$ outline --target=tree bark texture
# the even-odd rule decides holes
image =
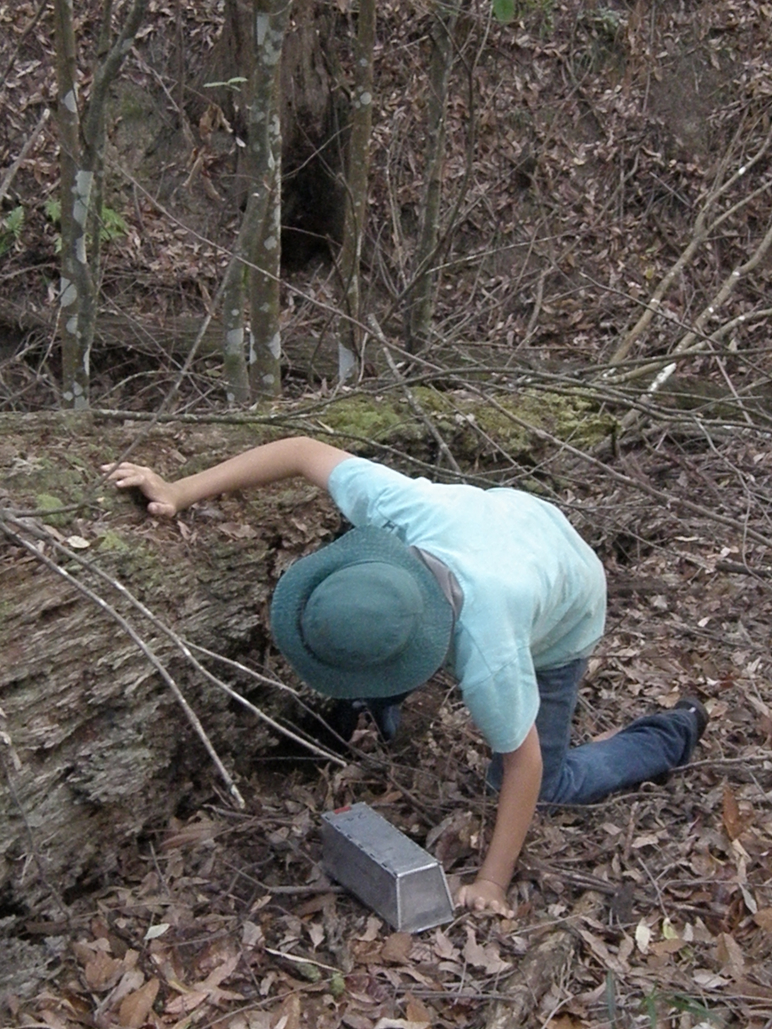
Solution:
[[[361,357],[361,333],[356,322],[360,316],[360,268],[364,227],[367,209],[368,178],[372,125],[373,91],[373,66],[376,18],[376,0],[361,0],[358,15],[357,37],[354,49],[354,88],[346,179],[347,195],[343,242],[340,255],[340,272],[343,284],[344,309],[349,319],[342,324],[339,352],[339,377],[343,381],[354,371]]]
[[[281,391],[280,363],[281,351],[280,317],[281,201],[281,155],[282,139],[280,114],[281,62],[282,45],[289,16],[290,0],[253,0],[253,23],[255,58],[250,92],[249,141],[250,192],[245,217],[258,227],[252,241],[249,275],[250,333],[249,368],[252,393],[257,396],[278,396]]]
[[[108,49],[111,3],[105,3],[100,45],[101,52],[95,65],[90,99],[82,111],[79,103],[77,55],[72,0],[56,0],[54,7],[57,91],[57,119],[60,137],[61,261],[60,296],[60,328],[62,343],[62,396],[66,406],[79,410],[88,407],[90,373],[89,360],[95,330],[99,276],[101,212],[105,110],[109,86],[117,76],[145,14],[148,0],[134,0],[114,44]]]
[[[440,211],[445,153],[445,133],[448,85],[454,54],[453,40],[460,4],[453,4],[446,9],[436,11],[432,35],[432,55],[430,64],[425,161],[424,202],[422,210],[420,236],[415,258],[415,281],[408,300],[409,320],[407,336],[412,349],[418,349],[427,338],[433,314],[437,275],[432,266],[436,257],[440,235]]]
[[[222,304],[223,338],[223,369],[228,403],[237,406],[248,405],[250,398],[249,379],[245,347],[244,307],[247,267],[244,260],[253,228],[248,216],[254,208],[247,207],[234,248],[234,255],[225,275]]]
[[[74,421],[56,415],[0,419],[0,531],[0,563],[0,654],[0,896],[28,911],[111,874],[123,846],[151,827],[162,825],[187,797],[211,795],[217,776],[202,744],[154,667],[114,618],[17,542],[22,537],[115,607],[165,666],[198,716],[214,748],[234,778],[249,776],[251,756],[270,748],[277,737],[193,669],[173,641],[142,617],[114,588],[75,561],[77,554],[121,583],[181,638],[264,671],[273,659],[267,626],[267,605],[277,575],[291,559],[318,544],[339,522],[329,503],[315,488],[286,484],[246,498],[219,498],[168,523],[149,520],[141,503],[107,485],[96,490],[98,461],[118,456],[139,430],[93,423],[87,414]],[[199,467],[246,447],[242,429],[185,433],[159,430],[132,455],[172,478],[182,474],[179,448]],[[248,682],[220,664],[203,661],[222,680],[245,693],[261,709],[290,718],[287,694]],[[54,506],[52,501],[86,504],[79,512],[29,518],[27,534],[7,514]],[[90,544],[69,560],[58,555],[52,542],[80,539]],[[280,664],[267,674],[281,677],[287,670]]]

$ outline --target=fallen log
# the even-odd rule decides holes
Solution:
[[[306,484],[292,484],[261,491],[258,496],[221,498],[167,523],[149,519],[138,499],[105,486],[95,492],[100,461],[118,455],[138,428],[49,415],[5,418],[0,426],[0,501],[5,512],[0,535],[0,754],[0,893],[8,910],[27,916],[48,910],[60,917],[69,897],[110,877],[126,842],[165,822],[173,812],[217,788],[217,771],[168,682],[176,683],[199,718],[210,744],[234,779],[248,774],[250,758],[276,744],[276,737],[209,680],[183,652],[181,640],[262,670],[275,668],[265,612],[276,577],[288,562],[332,534],[339,520],[326,498]],[[243,428],[208,427],[206,432],[156,428],[133,457],[176,476],[184,459],[200,466],[245,447]],[[295,699],[204,658],[202,667],[247,692],[249,699],[270,714],[284,716]]]

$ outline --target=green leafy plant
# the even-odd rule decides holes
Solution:
[[[661,1024],[658,1010],[660,1007],[672,1009],[681,1014],[686,1013],[697,1019],[703,1024],[708,1023],[719,1029],[725,1024],[721,1016],[709,1010],[705,1005],[691,997],[678,994],[667,994],[661,993],[655,989],[643,997],[643,1011],[648,1018],[652,1029],[656,1029]]]
[[[5,216],[0,221],[0,258],[9,252],[15,244],[19,240],[24,221],[24,209],[21,205],[17,205]]]
[[[509,24],[515,19],[515,0],[493,0],[493,14],[498,21],[503,24]]]
[[[102,242],[109,242],[124,236],[128,234],[128,226],[124,219],[119,213],[108,207],[103,206],[101,215],[100,238]]]
[[[100,220],[100,242],[105,243],[113,241],[128,234],[128,227],[126,221],[120,214],[111,208],[103,205]],[[45,215],[53,224],[58,225],[61,220],[61,204],[59,200],[54,198],[50,198],[45,201],[44,208]],[[55,252],[59,253],[61,249],[61,237],[57,236],[55,244]]]
[[[492,0],[492,12],[498,22],[505,25],[511,24],[515,19],[531,12],[538,12],[542,22],[542,31],[551,31],[554,0]]]

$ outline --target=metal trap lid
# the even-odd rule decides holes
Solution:
[[[436,859],[366,804],[357,804],[322,815],[322,840],[323,864],[326,872],[399,931],[417,932],[451,921],[453,917],[453,904],[442,867]]]

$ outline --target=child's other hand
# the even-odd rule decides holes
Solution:
[[[478,912],[491,912],[509,918],[514,918],[514,912],[508,904],[505,891],[498,883],[478,878],[474,883],[462,887],[459,891],[457,897],[457,904]]]
[[[123,462],[114,468],[112,464],[101,465],[102,472],[110,472],[108,478],[116,483],[119,488],[138,487],[149,501],[147,509],[150,514],[170,518],[177,513],[178,508],[173,484],[168,483],[149,468],[127,462]]]

